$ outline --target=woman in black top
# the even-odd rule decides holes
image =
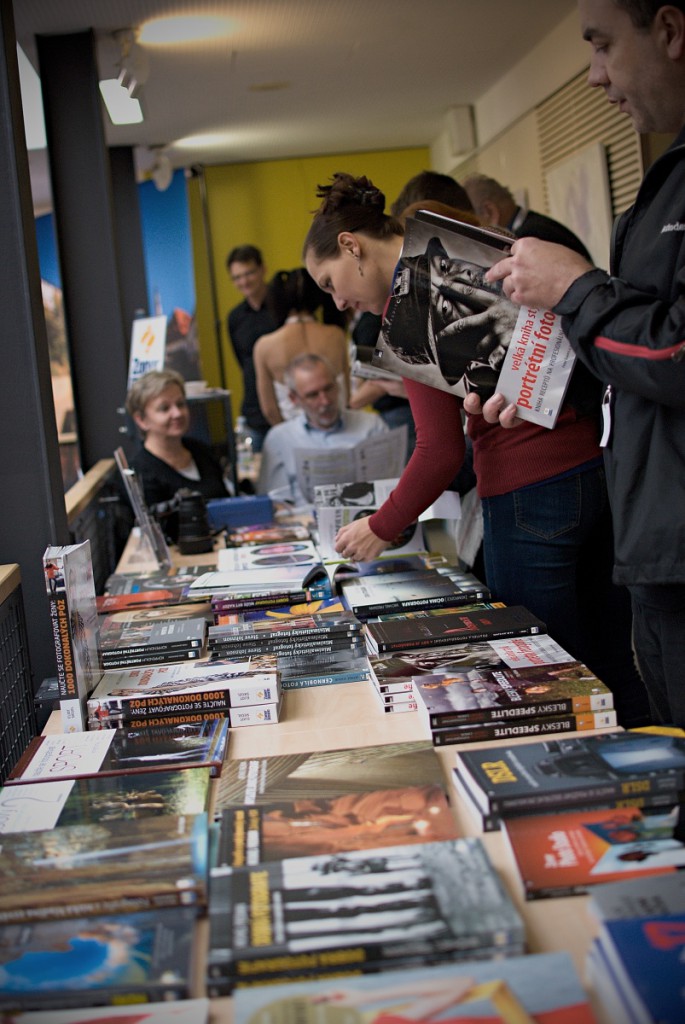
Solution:
[[[143,436],[143,446],[130,462],[140,482],[147,505],[153,509],[158,505],[172,500],[182,487],[199,492],[206,499],[224,497],[228,495],[222,468],[208,447],[202,442],[185,436],[190,424],[190,419],[183,378],[172,370],[148,371],[135,382],[127,395],[126,408]],[[173,522],[165,523],[166,531],[173,535]]]

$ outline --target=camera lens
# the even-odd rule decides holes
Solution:
[[[208,523],[206,505],[203,497],[199,492],[189,491],[185,493],[179,492],[180,498],[178,510],[179,529],[178,534],[178,547],[181,554],[197,554],[211,551],[213,547],[213,540]]]

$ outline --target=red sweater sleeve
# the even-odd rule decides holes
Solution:
[[[396,487],[381,508],[370,517],[369,524],[374,534],[383,540],[391,541],[439,497],[454,478],[463,463],[465,446],[460,400],[454,395],[412,380],[404,379],[415,425],[417,441],[414,451]]]

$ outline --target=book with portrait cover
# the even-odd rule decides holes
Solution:
[[[568,662],[514,669],[471,668],[445,673],[415,674],[413,678],[417,694],[424,709],[424,716],[431,729],[443,729],[464,724],[494,721],[510,721],[571,713],[610,711],[614,705],[612,692],[582,663],[573,660],[569,657]]]
[[[555,425],[576,357],[561,327],[561,316],[549,310],[519,306],[506,298],[499,283],[490,286],[484,279],[485,271],[508,254],[514,238],[422,209],[406,220],[404,242],[374,356],[374,364],[460,397],[475,391],[484,401],[497,390],[516,405],[520,418],[550,428]]]
[[[534,741],[513,745],[500,744],[495,748],[480,750],[462,750],[455,752],[455,764],[464,785],[481,811],[502,816],[533,814],[566,808],[591,806],[606,807],[624,799],[656,797],[677,801],[682,788],[685,768],[685,742],[682,738],[627,731],[591,736],[568,736],[556,739]]]
[[[36,921],[19,925],[6,925],[0,928],[0,1010],[6,1013],[15,1010],[47,1010],[127,1003],[143,1004],[160,1000],[183,999],[192,994],[195,955],[194,931],[197,913],[193,907],[169,907],[161,910],[117,915],[97,915],[66,920]]]
[[[479,838],[460,838],[452,840],[383,847],[319,856],[297,857],[250,867],[212,869],[210,880],[209,911],[208,994],[224,994],[234,987],[294,977],[317,977],[333,965],[357,972],[376,971],[386,967],[481,956],[521,954],[525,945],[524,924]]]
[[[123,775],[102,775],[73,779],[28,782],[20,787],[9,785],[0,789],[0,834],[49,829],[65,826],[119,820],[123,821],[167,814],[197,814],[208,810],[210,790],[210,768],[199,768],[186,773],[173,770]]]
[[[224,761],[228,735],[228,720],[223,716],[209,720],[200,715],[185,716],[182,723],[153,727],[109,729],[79,733],[42,735],[31,739],[5,782],[6,786],[31,782],[37,780],[70,779],[101,775],[112,775],[157,772],[207,766],[213,776],[219,775]]]
[[[417,785],[444,785],[445,776],[439,756],[427,739],[404,742],[292,754],[280,754],[227,761],[215,794],[215,809],[217,813],[228,807],[261,806],[310,797],[314,791],[319,798],[333,798],[355,792],[373,792],[378,789]]]
[[[0,863],[0,924],[18,924],[39,920],[51,920],[109,913],[124,913],[172,906],[204,904],[206,900],[208,825],[206,813],[150,816],[137,820],[110,820],[61,826],[55,829],[7,834],[3,836]]]
[[[56,657],[59,704],[64,732],[85,730],[87,717],[85,701],[101,675],[100,631],[97,611],[90,540],[77,544],[47,546],[43,556],[43,570],[48,597],[52,633]]]
[[[243,867],[292,857],[339,853],[351,850],[455,839],[460,835],[443,786],[436,784],[345,793],[332,797],[310,796],[258,806],[225,808],[221,813],[218,842],[213,866]]]
[[[502,833],[515,864],[525,898],[530,899],[581,894],[597,883],[631,879],[644,875],[676,872],[685,868],[685,847],[680,804],[668,808],[642,808],[630,807],[593,808],[502,819]]]
[[[402,970],[401,974],[383,972],[322,980],[290,981],[283,985],[237,989],[234,996],[234,1024],[293,1024],[298,1021],[308,1024],[387,1024],[391,1022],[429,1020],[434,1024],[489,1022],[504,1024],[533,1024],[594,1024],[595,1020],[587,995],[569,954],[565,952],[537,953],[485,962],[473,961],[463,964],[423,966]]]
[[[422,648],[546,633],[546,625],[523,606],[512,606],[472,611],[467,613],[447,612],[441,615],[412,618],[401,616],[386,620],[371,620],[366,623],[367,646],[372,654],[380,654],[391,651],[401,651],[412,648]]]
[[[140,718],[147,714],[155,715],[183,711],[203,711],[277,702],[280,695],[280,675],[273,657],[265,656],[261,658],[238,658],[218,664],[198,663],[151,666],[106,671],[87,703],[89,717],[102,721]]]

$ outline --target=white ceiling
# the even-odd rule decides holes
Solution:
[[[232,37],[164,48],[145,46],[150,72],[139,94],[145,117],[143,124],[114,128],[104,113],[108,145],[162,146],[174,167],[428,145],[443,131],[448,108],[473,103],[574,9],[576,0],[220,0],[31,0],[13,0],[17,41],[36,68],[35,36],[95,30],[100,77],[116,77],[119,50],[112,37],[117,30],[139,27],[154,15],[216,13],[229,14],[238,25]],[[47,165],[44,156],[31,154],[35,204],[40,207],[39,180]],[[222,145],[199,144],[182,149],[178,142],[205,133],[222,133]]]

